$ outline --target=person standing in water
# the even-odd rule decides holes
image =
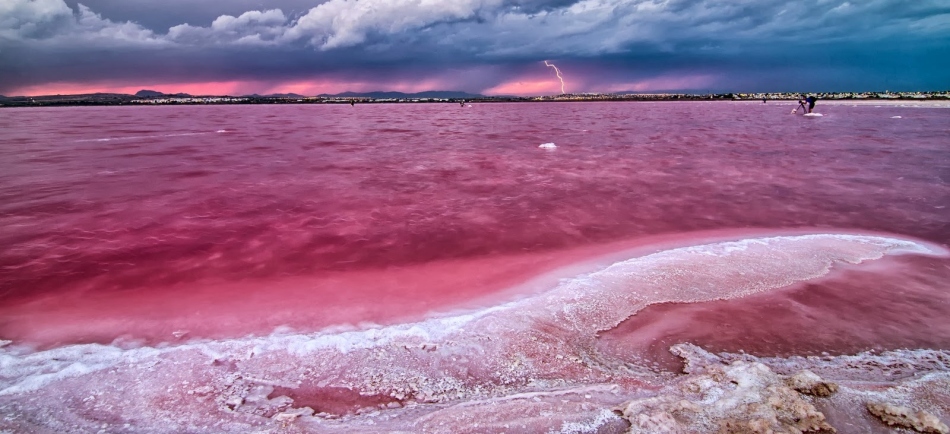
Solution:
[[[805,102],[808,104],[807,111],[808,113],[812,113],[816,103],[817,99],[814,95],[810,95],[805,98]]]
[[[805,96],[803,93],[798,100],[798,105],[795,110],[794,110],[790,113],[797,114],[798,110],[798,109],[802,109],[803,113],[807,113],[807,107],[806,109],[804,98],[805,100]]]

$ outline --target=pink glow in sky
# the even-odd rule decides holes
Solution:
[[[275,82],[248,80],[131,84],[124,82],[73,83],[61,82],[22,87],[15,90],[8,95],[35,96],[39,95],[109,93],[133,94],[140,90],[147,89],[169,94],[184,93],[195,95],[228,95],[269,94],[292,93],[307,96],[347,92],[395,91],[409,93],[437,90],[452,90],[465,89],[458,82],[458,77],[437,77],[418,80],[401,80],[390,81],[315,79]],[[639,80],[608,83],[592,83],[584,77],[572,77],[565,75],[565,81],[570,92],[610,92],[633,91],[641,92],[707,88],[715,83],[716,79],[713,75],[669,75]],[[556,79],[536,73],[532,75],[518,77],[484,89],[473,91],[488,95],[515,95],[520,96],[555,95],[560,93],[560,84]]]
[[[548,80],[520,79],[516,81],[506,82],[484,90],[482,93],[488,95],[516,95],[520,96],[539,95],[560,94],[560,83],[556,80]]]
[[[146,89],[166,93],[186,93],[196,95],[238,95],[248,93],[253,93],[253,89],[259,87],[260,83],[244,81],[214,81],[212,82],[194,82],[132,85],[120,82],[108,83],[51,83],[19,88],[12,91],[10,95],[36,96],[40,95],[108,93],[133,94],[141,90]]]
[[[294,93],[302,95],[335,94],[348,91],[357,92],[390,91],[409,93],[437,90],[454,89],[455,86],[440,79],[429,79],[414,81],[379,82],[371,81],[345,81],[323,80],[308,80],[292,81],[269,86],[259,93],[265,94],[284,93]]]
[[[121,85],[110,85],[83,83],[46,83],[44,84],[16,88],[6,93],[12,96],[29,96],[52,95],[86,94],[90,93],[133,93],[144,88]]]
[[[361,81],[343,81],[323,79],[288,81],[279,83],[256,81],[222,81],[139,84],[132,85],[120,82],[108,83],[52,83],[18,88],[8,94],[26,96],[107,93],[134,94],[140,90],[147,89],[169,94],[184,93],[195,95],[232,95],[294,93],[307,96],[322,94],[334,94],[349,91],[357,92],[392,91],[410,93],[434,90],[454,90],[455,86],[445,80],[436,78],[412,81],[407,80],[391,82]]]
[[[569,93],[583,93],[587,92],[608,93],[628,91],[646,92],[653,91],[674,91],[678,89],[704,89],[716,83],[716,77],[709,75],[671,75],[655,77],[632,81],[625,81],[609,83],[591,83],[589,78],[579,77],[572,78],[565,74],[565,82]],[[550,79],[546,77],[523,77],[518,79],[502,83],[481,92],[487,95],[516,95],[520,96],[543,95],[553,95],[560,94],[560,83],[555,79]]]

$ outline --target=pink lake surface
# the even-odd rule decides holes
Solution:
[[[358,333],[475,312],[480,326],[505,342],[459,352],[474,367],[485,354],[515,354],[528,360],[576,351],[563,342],[582,342],[583,352],[672,372],[681,368],[667,348],[684,341],[710,349],[782,357],[904,348],[950,349],[950,195],[950,108],[937,103],[879,105],[819,102],[820,119],[790,115],[790,103],[667,102],[651,103],[385,104],[35,108],[0,110],[0,337],[21,351],[44,351],[97,342],[109,348],[159,348],[282,333]],[[289,397],[337,412],[404,401],[393,395],[328,380],[339,373],[316,374],[307,393],[280,385]],[[676,250],[696,245],[792,236],[757,255],[729,257],[727,262],[708,264]],[[889,246],[873,253],[864,241],[838,246],[838,235],[894,238],[930,249],[922,255]],[[532,377],[599,385],[604,378],[563,367],[534,365]],[[615,264],[673,251],[666,265],[642,264],[608,276],[596,273]],[[505,382],[473,369],[446,374],[466,385]],[[482,312],[519,302],[520,316]],[[404,369],[434,369],[430,359],[410,359]],[[662,268],[666,281],[638,272]],[[805,234],[831,234],[829,240],[798,239]],[[552,342],[541,349],[519,341]]]

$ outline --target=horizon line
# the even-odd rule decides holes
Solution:
[[[688,95],[692,96],[705,95],[765,95],[788,94],[859,94],[878,93],[893,94],[922,93],[933,94],[950,93],[950,89],[942,90],[887,90],[835,91],[756,91],[748,92],[701,90],[671,90],[641,91],[631,90],[608,92],[586,92],[520,95],[506,94],[499,94],[493,95],[454,90],[430,90],[414,92],[407,92],[391,90],[357,91],[346,91],[335,93],[325,93],[306,95],[293,92],[279,92],[264,94],[255,93],[239,94],[199,94],[183,92],[161,92],[143,88],[136,93],[114,92],[105,91],[82,93],[48,93],[40,94],[0,95],[0,97],[8,99],[25,98],[60,97],[95,95],[118,95],[143,98],[172,97],[229,97],[233,98],[248,97],[265,97],[278,98],[282,96],[288,96],[308,98],[328,97],[335,97],[351,94],[355,97],[362,95],[377,94],[384,93],[405,95],[409,96],[430,93],[453,93],[464,94],[482,98],[529,98],[567,96],[620,95]],[[140,92],[153,92],[160,95],[138,96]]]

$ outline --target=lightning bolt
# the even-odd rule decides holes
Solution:
[[[546,66],[554,68],[556,72],[557,78],[559,79],[561,86],[561,94],[565,94],[565,85],[564,80],[561,74],[561,72],[555,65],[550,63],[546,60],[544,62]]]

